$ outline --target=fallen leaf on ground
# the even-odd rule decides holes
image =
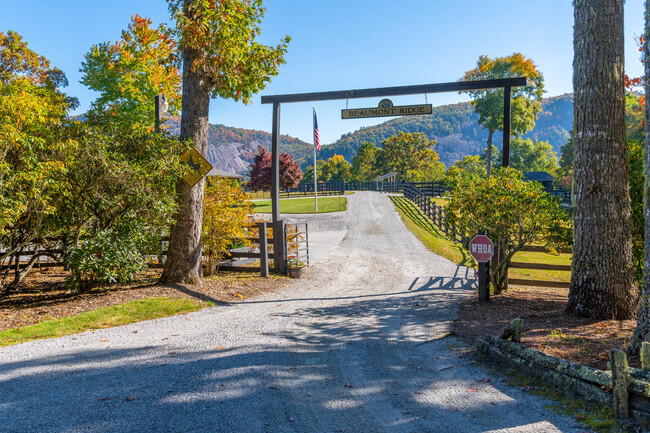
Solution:
[[[130,401],[134,401],[136,399],[133,397],[129,397],[125,398],[125,401],[130,402]]]
[[[220,350],[224,349],[224,346],[217,346],[216,345],[215,350]]]
[[[478,389],[472,386],[468,386],[467,388],[467,392],[478,392]]]
[[[108,398],[101,398],[98,400],[103,401],[107,401],[112,399],[110,398],[106,397]]]
[[[485,383],[489,383],[491,380],[491,378],[480,378],[482,379],[478,379],[477,382]]]
[[[239,293],[237,293],[233,296],[235,296],[239,298],[244,299],[246,298],[243,294]]]
[[[99,340],[99,342],[106,342],[110,341],[107,339],[103,339],[105,340]]]
[[[270,386],[267,388],[274,390],[278,390],[278,388],[274,386]]]

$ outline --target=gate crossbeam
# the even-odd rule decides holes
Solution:
[[[525,86],[527,81],[526,77],[516,77],[503,79],[464,81],[419,85],[390,87],[337,91],[261,96],[261,104],[273,104],[272,139],[272,177],[271,188],[272,210],[272,219],[274,226],[274,267],[276,271],[286,272],[286,263],[279,259],[280,253],[284,253],[284,242],[280,242],[281,236],[275,236],[276,230],[281,229],[281,224],[279,220],[279,148],[280,126],[280,103],[288,103],[347,99],[381,97],[420,94],[504,88],[504,96],[503,160],[501,164],[505,167],[509,165],[510,147],[511,112],[511,93],[512,87]]]
[[[487,80],[463,81],[443,83],[418,85],[377,88],[337,91],[291,94],[262,96],[261,99],[262,104],[280,103],[288,103],[345,99],[381,97],[418,94],[476,90],[524,86],[526,85],[526,77],[511,78]]]

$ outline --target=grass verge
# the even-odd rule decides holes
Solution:
[[[11,345],[37,339],[52,338],[93,330],[123,325],[136,322],[196,311],[212,304],[184,298],[162,298],[158,297],[138,300],[62,318],[45,321],[32,325],[10,329],[0,332],[0,347]]]
[[[318,197],[318,211],[314,212],[314,197],[310,198],[288,199],[280,199],[280,213],[296,214],[319,213],[326,213],[344,211],[347,209],[347,198],[343,197]],[[271,213],[271,200],[253,202],[255,213]]]
[[[476,263],[468,252],[459,244],[453,242],[447,238],[442,230],[435,226],[431,220],[416,206],[412,202],[401,196],[391,196],[394,205],[407,228],[429,249],[435,253],[463,266],[476,267]],[[520,269],[511,269],[507,275],[511,278],[569,282],[570,278],[570,272]],[[555,255],[546,253],[526,252],[517,252],[512,259],[517,262],[567,265],[571,265],[571,254],[561,254]],[[444,206],[446,199],[434,199],[437,205]]]

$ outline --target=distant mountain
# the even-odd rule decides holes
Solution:
[[[253,159],[260,145],[268,149],[271,147],[271,134],[267,132],[237,128],[217,124],[210,126],[208,138],[208,148],[206,158],[215,168],[244,175],[248,174]],[[312,153],[312,145],[287,135],[281,135],[282,152],[291,153],[302,165],[306,165],[306,158]],[[180,116],[168,118],[165,124],[171,134],[178,134],[180,130]]]
[[[326,159],[335,154],[343,155],[349,162],[355,154],[359,146],[365,142],[372,142],[379,146],[386,139],[400,131],[412,133],[423,132],[428,138],[437,142],[435,149],[447,167],[467,155],[477,155],[485,149],[488,133],[478,123],[478,116],[474,112],[471,103],[463,103],[434,107],[432,114],[420,116],[408,116],[393,119],[378,125],[367,127],[345,135],[331,145],[324,146],[319,158]],[[570,94],[545,99],[534,130],[524,136],[543,141],[548,141],[559,155],[561,146],[567,142],[573,119],[573,100]],[[493,137],[493,144],[501,149],[502,134],[497,131]]]
[[[408,132],[424,132],[427,138],[437,141],[435,149],[447,167],[467,155],[477,155],[485,148],[488,132],[478,125],[478,117],[473,111],[472,105],[468,102],[434,107],[431,115],[401,117],[389,120],[381,124],[364,128],[344,135],[333,144],[323,146],[318,159],[326,159],[336,154],[343,155],[350,163],[360,144],[369,141],[380,147],[382,142],[399,131]],[[271,134],[267,132],[229,127],[218,125],[210,125],[207,158],[216,168],[240,174],[246,175],[259,145],[269,149],[271,145]],[[548,141],[559,155],[561,146],[567,142],[572,125],[573,115],[573,94],[545,98],[534,130],[524,136],[543,141]],[[283,151],[292,154],[303,168],[312,163],[312,144],[282,134],[281,146]],[[165,122],[171,133],[179,133],[180,117],[172,117]],[[492,140],[496,147],[501,148],[502,134],[496,131]]]

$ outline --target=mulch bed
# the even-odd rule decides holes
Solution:
[[[97,287],[82,293],[72,294],[65,285],[67,274],[61,267],[31,271],[18,291],[0,302],[0,331],[32,324],[51,319],[59,318],[135,300],[153,297],[185,297],[222,304],[242,302],[243,299],[257,296],[263,293],[271,292],[285,285],[289,281],[288,277],[272,275],[266,280],[258,274],[229,272],[206,278],[202,287],[178,284],[170,285],[160,285],[156,284],[160,271],[149,271],[140,282],[133,284],[114,284]]]
[[[511,286],[508,290],[497,296],[492,296],[490,303],[479,303],[477,296],[465,301],[459,309],[459,316],[455,323],[455,333],[472,344],[487,334],[499,336],[503,328],[513,318],[521,318],[524,322],[524,335],[521,341],[522,345],[574,362],[603,370],[607,369],[608,351],[614,348],[624,350],[629,342],[636,325],[636,320],[617,321],[613,320],[600,321],[575,317],[564,312],[568,299],[568,289],[563,289]],[[630,358],[630,365],[638,367],[638,361]]]

